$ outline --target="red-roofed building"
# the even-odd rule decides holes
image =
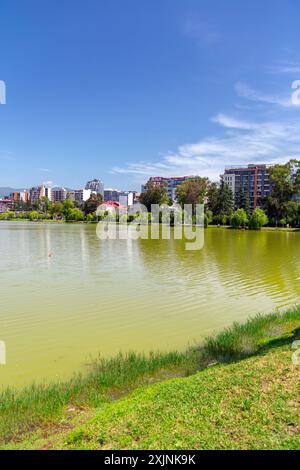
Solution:
[[[13,201],[10,199],[0,199],[0,213],[4,213],[11,210],[12,209],[12,205]]]

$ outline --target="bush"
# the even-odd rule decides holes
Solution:
[[[248,222],[248,218],[246,213],[244,209],[237,209],[233,214],[231,218],[231,223],[232,227],[237,228],[245,227],[246,226]]]
[[[268,223],[268,218],[266,214],[263,210],[257,208],[257,209],[254,210],[251,217],[249,221],[249,225],[250,229],[252,229],[256,230],[260,229]]]

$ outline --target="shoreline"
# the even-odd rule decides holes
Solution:
[[[212,373],[220,369],[225,372],[231,364],[236,364],[243,370],[242,362],[251,359],[255,363],[275,348],[286,344],[290,346],[295,339],[300,339],[300,306],[281,313],[274,313],[264,316],[259,315],[242,324],[235,323],[215,336],[211,336],[198,346],[182,352],[154,353],[147,355],[131,353],[119,355],[110,359],[101,359],[95,362],[91,371],[86,374],[75,375],[71,380],[64,382],[53,382],[49,384],[37,384],[18,390],[8,387],[0,393],[0,447],[13,446],[26,441],[34,442],[36,435],[60,430],[60,422],[71,421],[62,441],[68,440],[67,435],[79,425],[78,420],[88,421],[94,413],[102,412],[103,407],[118,405],[119,401],[140,389],[145,391],[155,383],[165,387],[171,380],[194,380],[194,377]],[[226,388],[222,399],[226,400]],[[180,397],[178,399],[178,406],[182,405]],[[78,441],[70,439],[72,445]]]
[[[208,225],[205,229],[209,229],[230,230],[234,231],[255,232],[300,232],[300,228],[294,227],[271,227],[266,226],[259,229],[239,228],[235,228],[229,225],[224,225],[220,226],[216,225]],[[67,224],[74,225],[72,224],[79,225],[95,225],[100,221],[75,221],[57,220],[41,219],[37,220],[23,219],[16,218],[14,219],[0,220],[0,223],[10,222],[17,223],[24,222],[28,223],[41,224],[64,224],[69,225]],[[196,225],[193,225],[194,228]],[[127,223],[130,224],[130,222]]]

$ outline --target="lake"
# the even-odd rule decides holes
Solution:
[[[199,341],[208,334],[229,325],[235,320],[243,321],[252,314],[269,312],[276,308],[283,308],[297,303],[300,295],[300,262],[299,249],[300,233],[271,231],[253,232],[210,228],[205,231],[205,243],[202,251],[186,251],[184,242],[179,240],[98,240],[95,225],[17,222],[0,222],[0,339],[6,343],[7,365],[0,365],[0,381],[2,385],[24,385],[36,381],[67,378],[75,372],[84,369],[99,354],[106,356],[129,350],[141,351],[182,349]]]

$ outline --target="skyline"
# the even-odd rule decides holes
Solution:
[[[109,187],[140,189],[140,185],[151,176],[178,176],[197,174],[217,180],[227,164],[276,163],[300,157],[300,107],[293,97],[299,90],[296,81],[300,79],[300,55],[298,51],[298,26],[300,17],[296,0],[283,2],[266,0],[262,6],[257,0],[248,5],[242,5],[236,0],[226,2],[190,0],[186,2],[166,0],[150,3],[128,0],[127,5],[117,0],[108,3],[91,0],[88,4],[66,0],[58,5],[48,4],[41,6],[37,0],[2,0],[0,10],[0,79],[6,83],[6,105],[0,105],[0,159],[1,169],[0,186],[29,187],[43,183],[77,188],[90,178],[99,178]],[[272,21],[267,20],[272,10]]]

